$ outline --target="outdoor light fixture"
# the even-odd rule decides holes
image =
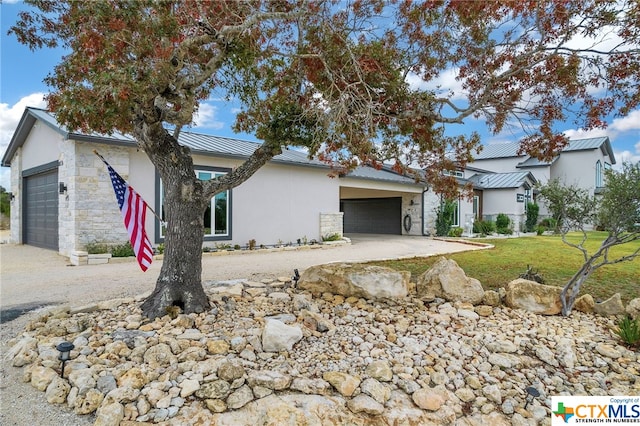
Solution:
[[[70,352],[76,347],[72,343],[64,341],[57,345],[56,349],[61,353],[58,358],[62,363],[62,365],[60,377],[63,378],[64,372],[65,363],[70,359]]]
[[[528,404],[532,402],[534,398],[539,397],[540,395],[539,391],[534,387],[528,387],[525,389],[528,395],[527,394],[526,400],[525,409],[526,411]]]
[[[300,278],[300,277],[298,269],[294,269],[294,277],[293,275],[292,279],[294,282],[294,286],[298,287],[297,286],[298,281]]]
[[[64,194],[67,190],[67,186],[63,183],[65,182],[59,182],[59,194]]]

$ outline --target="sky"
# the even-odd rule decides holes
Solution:
[[[62,50],[41,49],[34,52],[17,42],[15,36],[7,34],[8,28],[17,21],[19,12],[27,6],[14,0],[2,0],[0,7],[1,24],[0,29],[0,156],[4,154],[26,107],[47,108],[43,98],[49,89],[43,81],[65,54]],[[630,112],[628,116],[609,120],[607,128],[586,131],[569,126],[557,129],[573,139],[606,136],[610,137],[618,168],[625,161],[636,162],[640,161],[640,108]],[[211,99],[201,105],[199,115],[196,119],[196,124],[190,131],[255,141],[255,136],[244,134],[235,134],[231,128],[238,110],[236,106],[221,99]],[[471,120],[463,126],[466,134],[472,128],[480,133],[483,144],[510,142],[516,142],[521,134],[516,130],[508,129],[497,135],[488,134],[480,120]],[[451,70],[442,74],[434,84],[444,91],[459,89],[459,83],[455,79],[455,72]],[[10,168],[1,167],[0,172],[0,185],[10,191]],[[453,127],[448,133],[457,131]]]

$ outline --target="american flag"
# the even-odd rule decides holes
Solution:
[[[140,267],[145,272],[152,262],[153,253],[152,246],[145,230],[145,223],[147,204],[137,192],[109,165],[105,159],[100,156],[102,160],[107,166],[119,207],[127,229],[132,247]]]

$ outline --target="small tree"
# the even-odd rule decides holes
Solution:
[[[539,212],[539,207],[536,203],[528,202],[527,205],[525,229],[526,232],[531,232],[535,230],[537,224]]]
[[[456,208],[456,204],[454,201],[443,199],[441,205],[437,208],[436,227],[436,236],[447,236],[453,224],[454,220],[454,216]]]
[[[622,172],[606,171],[606,183],[604,191],[600,197],[592,196],[585,190],[574,186],[563,186],[557,181],[552,181],[540,188],[540,197],[550,203],[550,208],[559,220],[558,227],[564,243],[581,251],[583,256],[584,262],[580,269],[571,277],[561,292],[562,312],[564,316],[569,315],[582,285],[595,270],[603,266],[632,260],[640,255],[640,247],[629,254],[615,258],[608,257],[612,247],[640,240],[640,163],[634,165],[624,164]],[[608,234],[594,254],[589,254],[584,245],[588,238],[586,227],[595,224],[599,224]],[[568,232],[574,230],[581,232],[582,236],[577,244],[566,239]]]

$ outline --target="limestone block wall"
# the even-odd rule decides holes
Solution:
[[[430,190],[423,194],[423,198],[424,230],[425,235],[435,236],[436,232],[436,227],[437,211],[440,205],[441,200],[439,195],[434,192]]]
[[[343,235],[343,212],[333,212],[331,213],[320,213],[320,236],[322,237],[335,234]]]
[[[22,171],[22,148],[18,148],[15,153],[11,161],[10,190],[14,196],[14,200],[11,201],[10,222],[10,242],[22,244],[22,195],[23,191],[21,175]]]
[[[401,229],[403,235],[422,235],[422,205],[421,194],[407,193],[402,196],[402,225]],[[409,230],[406,229],[406,225],[410,225]],[[405,219],[408,215],[409,219]]]
[[[118,207],[108,171],[104,164],[93,152],[95,145],[82,142],[70,143],[64,147],[63,153],[65,158],[61,167],[65,169],[69,196],[64,211],[61,204],[60,222],[61,234],[65,233],[64,245],[60,239],[60,252],[65,255],[70,255],[72,251],[84,249],[88,243],[122,244],[128,241],[127,231],[124,227],[121,214]],[[129,148],[105,145],[99,145],[99,151],[122,177],[127,181],[129,173]]]

